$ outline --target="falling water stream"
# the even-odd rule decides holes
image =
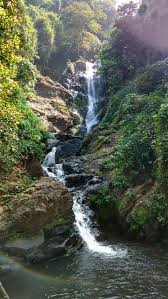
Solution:
[[[83,205],[83,199],[85,195],[85,192],[80,190],[75,190],[73,198],[73,210],[75,217],[75,224],[80,236],[85,243],[88,248],[92,251],[101,254],[109,255],[114,256],[123,256],[126,254],[126,250],[122,250],[119,248],[108,245],[102,244],[96,240],[96,235],[95,237],[94,232],[91,227],[92,227],[92,222],[90,218],[91,212],[89,208],[88,210],[88,206]],[[59,180],[61,183],[65,183],[65,179],[63,178],[65,177],[62,164],[57,164],[55,163],[55,159],[56,147],[54,147],[50,153],[48,153],[43,163],[43,169],[46,175],[53,179]]]
[[[97,112],[96,114],[97,102],[98,101],[97,97],[95,85],[96,75],[96,65],[90,62],[86,62],[86,72],[85,76],[87,85],[87,89],[88,105],[88,109],[86,117],[86,123],[87,133],[90,133],[93,127],[94,126],[98,123]]]
[[[59,13],[61,11],[62,7],[62,0],[59,0]]]

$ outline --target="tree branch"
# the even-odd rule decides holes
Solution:
[[[0,292],[2,295],[4,299],[10,299],[10,298],[6,292],[3,286],[2,285],[1,281],[0,283]]]

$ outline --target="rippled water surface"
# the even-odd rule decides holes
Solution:
[[[149,299],[168,298],[168,254],[166,250],[134,244],[122,245],[118,244],[118,248],[123,249],[126,247],[128,249],[127,254],[123,257],[114,257],[103,255],[95,254],[91,252],[85,247],[71,257],[65,257],[41,266],[31,269],[25,268],[19,264],[15,264],[15,269],[9,274],[1,278],[2,282],[12,299],[38,299],[53,298],[76,299],[80,298],[91,299],[98,299],[107,298],[111,299],[126,298]]]

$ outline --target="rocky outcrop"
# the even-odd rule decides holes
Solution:
[[[75,174],[79,174],[83,172],[84,172],[82,163],[80,159],[81,158],[75,157],[74,156],[72,160],[72,158],[65,159],[63,162],[63,168],[65,175]]]
[[[94,176],[89,174],[81,173],[83,174],[75,174],[67,175],[65,178],[66,185],[68,188],[77,187],[84,185],[91,180]]]
[[[85,119],[87,111],[87,104],[88,100],[86,94],[86,82],[84,74],[85,74],[86,68],[86,62],[82,60],[80,60],[74,63],[68,62],[67,67],[67,68],[64,72],[62,78],[62,83],[71,93],[73,97],[73,102],[80,114]]]
[[[24,165],[29,175],[33,177],[37,177],[37,178],[42,176],[43,174],[42,166],[41,165],[40,161],[37,157],[33,156],[29,156],[27,160],[25,162],[24,160]]]
[[[81,140],[77,138],[73,138],[75,139],[69,140],[67,141],[57,147],[56,148],[55,157],[55,161],[58,162],[63,159],[67,158],[71,156],[75,156],[75,155],[79,154],[80,150]]]
[[[43,177],[39,180],[34,182],[24,191],[12,197],[9,205],[1,204],[0,211],[0,235],[3,246],[3,250],[7,251],[10,254],[23,257],[30,262],[38,262],[55,257],[72,249],[77,243],[77,239],[72,231],[72,228],[74,220],[72,209],[72,197],[67,188],[58,182],[45,177]]]
[[[43,123],[45,127],[49,129],[50,132],[58,133],[61,131],[67,132],[71,132],[71,128],[78,130],[78,127],[80,127],[81,122],[79,114],[74,110],[73,105],[73,99],[71,93],[64,87],[60,84],[51,80],[50,78],[46,77],[41,77],[36,85],[36,90],[37,96],[29,100],[29,104],[33,111],[41,118]]]

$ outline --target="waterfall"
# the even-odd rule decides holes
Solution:
[[[62,1],[60,0],[59,1],[59,13],[61,11],[62,5]]]
[[[88,62],[86,62],[86,71],[85,75],[87,86],[88,107],[88,109],[86,117],[86,123],[87,133],[90,133],[94,125],[98,124],[98,120],[96,112],[97,104],[97,100],[95,84],[96,77],[95,64]]]
[[[92,229],[93,225],[92,220],[92,212],[89,207],[89,206],[83,203],[85,200],[87,192],[90,190],[89,182],[84,181],[79,187],[74,188],[70,189],[73,195],[73,210],[75,217],[75,225],[81,238],[84,242],[89,250],[96,253],[113,256],[121,256],[125,255],[125,251],[115,246],[111,246],[101,242],[97,241],[96,236],[96,232]],[[99,65],[95,63],[86,62],[86,71],[84,75],[86,80],[88,101],[88,109],[86,117],[86,123],[87,133],[90,133],[93,127],[98,123],[99,109],[99,102],[101,95],[102,90],[102,86],[101,77],[96,74],[96,71]],[[57,151],[57,147],[54,147],[51,152],[47,154],[42,166],[45,174],[51,178],[58,180],[65,185],[68,175],[66,177],[63,168],[64,164],[55,164],[55,158]],[[89,180],[92,180],[91,184],[98,185],[97,176]],[[72,168],[73,170],[74,161],[76,164],[75,158],[71,156],[68,157],[71,158]],[[75,171],[70,172],[70,174],[73,178],[73,174],[77,175]],[[62,144],[63,147],[63,141]]]
[[[56,164],[55,161],[55,159],[56,147],[53,147],[52,151],[47,154],[43,162],[42,167],[45,175],[53,179],[57,179],[58,180],[62,183],[64,183],[64,176],[63,165],[59,163],[60,164]]]
[[[84,196],[84,192],[79,191],[75,194],[73,204],[73,210],[75,217],[75,223],[79,233],[82,239],[85,243],[90,251],[101,254],[118,257],[124,256],[126,253],[126,251],[117,247],[103,244],[103,243],[97,241],[96,238],[95,234],[92,230],[91,211],[90,209],[83,206],[82,203]]]
[[[114,246],[106,245],[96,240],[96,235],[95,230],[92,229],[92,222],[91,217],[93,213],[87,205],[83,203],[86,194],[89,187],[86,183],[80,188],[76,189],[74,188],[70,189],[73,195],[73,210],[75,217],[75,224],[79,234],[81,238],[84,242],[90,251],[97,253],[111,256],[116,257],[121,257],[125,255],[125,250],[119,248]],[[63,168],[63,164],[60,163],[58,164],[55,163],[55,154],[57,149],[55,146],[50,153],[48,153],[42,165],[44,172],[44,174],[52,179],[60,181],[61,183],[66,184],[66,177]],[[94,179],[92,179],[92,183],[94,183]],[[73,156],[72,158],[72,164],[73,162]]]

